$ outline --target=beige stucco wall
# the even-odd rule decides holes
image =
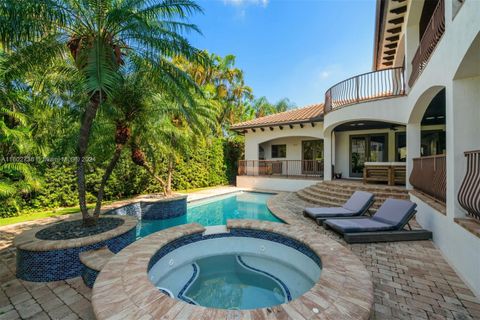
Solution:
[[[279,129],[279,127],[274,127],[273,131],[267,127],[264,131],[257,129],[254,132],[250,130],[245,134],[245,160],[258,160],[258,147],[260,143],[266,146],[269,150],[265,149],[266,160],[271,158],[271,150],[270,152],[271,141],[274,140],[276,145],[277,144],[287,143],[287,158],[283,158],[282,160],[301,160],[301,140],[323,139],[323,124],[317,122],[313,128],[311,124],[304,124],[302,129],[299,125],[294,125],[292,129],[288,126],[283,126],[283,130]]]

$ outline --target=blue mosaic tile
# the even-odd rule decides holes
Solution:
[[[297,240],[275,233],[266,231],[248,229],[234,228],[228,233],[211,234],[205,236],[199,233],[182,237],[175,240],[167,244],[155,253],[148,265],[148,271],[152,268],[155,263],[159,261],[162,257],[176,249],[188,244],[209,239],[229,237],[247,237],[261,239],[276,242],[292,248],[302,253],[311,259],[321,268],[321,261],[317,254],[305,245]]]
[[[187,214],[187,199],[186,198],[170,201],[148,202],[141,202],[142,215],[142,219],[153,220],[161,220],[173,218],[181,216]]]
[[[86,266],[85,265],[82,274],[82,278],[85,284],[90,288],[92,288],[97,277],[99,273],[99,271],[92,269]]]
[[[109,211],[104,214],[119,215],[125,215],[134,216],[139,219],[154,220],[161,220],[173,218],[181,216],[186,215],[187,211],[187,198],[177,199],[178,200],[169,201],[147,202],[139,202],[126,205]]]
[[[18,249],[16,254],[17,268],[16,277],[28,281],[41,282],[45,282],[61,280],[81,276],[84,267],[79,258],[81,252],[97,249],[106,246],[115,254],[136,240],[136,229],[134,228],[127,232],[114,238],[97,243],[81,247],[47,251],[30,251]]]
[[[186,291],[197,277],[198,273],[198,268],[195,262],[192,265],[193,269],[193,273],[191,277],[183,287],[178,294],[177,297],[181,300],[193,305],[199,305],[194,300],[184,295],[184,294]]]

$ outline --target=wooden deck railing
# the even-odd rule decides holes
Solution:
[[[480,220],[480,150],[465,152],[465,156],[467,157],[467,168],[466,173],[458,194],[458,200],[460,204],[467,212],[471,216],[476,219]]]
[[[439,0],[439,1],[422,37],[418,48],[412,60],[412,71],[408,83],[411,88],[426,66],[430,57],[441,38],[445,30],[445,0]]]
[[[446,201],[446,155],[434,155],[436,156],[431,156],[416,158],[413,159],[413,168],[409,180],[415,189],[427,194],[439,201],[445,203]]]
[[[338,83],[326,91],[325,96],[325,114],[338,108],[367,101],[388,98],[405,95],[405,90],[404,69],[400,67],[371,72],[355,76]]]
[[[323,177],[323,161],[315,160],[240,160],[238,164],[238,175],[243,176],[245,175],[250,176],[273,176],[296,177],[316,177],[320,178]]]

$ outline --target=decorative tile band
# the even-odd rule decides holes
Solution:
[[[242,256],[237,256],[237,260],[241,266],[242,266],[247,269],[263,274],[269,277],[278,283],[282,288],[286,296],[286,300],[288,300],[284,302],[288,302],[292,300],[291,294],[286,284],[277,277],[265,271],[252,267],[245,263],[241,257]]]
[[[153,220],[161,220],[168,219],[181,216],[187,213],[187,197],[181,197],[183,198],[173,199],[168,201],[148,202],[141,202],[142,219]]]
[[[79,258],[79,254],[84,251],[94,250],[106,246],[115,254],[136,240],[136,228],[132,229],[123,234],[107,240],[84,246],[56,250],[44,251],[30,251],[17,248],[16,261],[17,259],[17,270],[16,274],[18,278],[29,281],[40,282],[56,281],[76,277],[81,275],[84,267]]]
[[[204,240],[228,237],[247,237],[261,239],[279,243],[292,248],[302,253],[311,259],[321,268],[321,259],[313,251],[304,244],[297,240],[272,232],[260,230],[232,228],[229,233],[222,233],[206,235],[199,233],[182,237],[175,240],[165,245],[156,252],[150,261],[148,267],[148,271],[152,268],[154,264],[167,254],[185,245]]]
[[[161,220],[173,218],[185,215],[187,212],[187,197],[179,197],[171,199],[158,201],[144,201],[132,203],[109,211],[105,214],[134,216],[139,219],[154,220]]]
[[[184,294],[187,290],[197,278],[199,273],[199,268],[197,264],[193,263],[192,265],[193,269],[193,273],[191,277],[179,292],[177,297],[181,300],[193,305],[199,305],[194,300],[184,295]]]

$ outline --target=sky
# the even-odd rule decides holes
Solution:
[[[315,103],[323,102],[325,91],[334,84],[357,74],[371,71],[373,58],[373,46],[376,0],[196,0],[202,7],[205,13],[196,15],[190,20],[199,26],[203,34],[187,36],[194,46],[222,56],[233,53],[236,57],[236,65],[243,70],[247,85],[251,86],[256,97],[266,96],[272,103],[287,97],[299,107]]]

